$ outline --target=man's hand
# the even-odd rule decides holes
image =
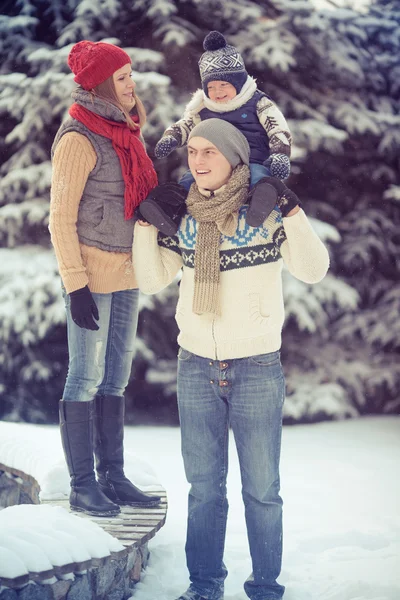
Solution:
[[[277,203],[281,211],[283,217],[288,217],[292,216],[297,213],[300,209],[300,202],[296,194],[291,190],[285,186],[286,190],[279,196]]]
[[[286,216],[289,217],[293,216],[298,213],[300,209],[300,205],[298,205],[290,211]]]
[[[301,205],[297,195],[282,182],[279,178],[269,177],[264,177],[253,187],[255,188],[262,183],[266,183],[275,188],[278,197],[276,202],[281,212],[283,217],[293,216],[295,214],[300,210]]]
[[[178,141],[172,136],[169,135],[162,137],[156,145],[154,151],[156,158],[164,158],[168,156],[178,145]]]
[[[85,287],[70,293],[70,308],[72,319],[76,325],[77,325],[81,328],[91,330],[98,330],[99,326],[94,319],[99,320],[99,315],[97,306],[87,285]]]

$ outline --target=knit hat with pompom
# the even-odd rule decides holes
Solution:
[[[235,88],[237,93],[239,94],[248,76],[243,59],[235,47],[228,45],[223,35],[217,31],[211,31],[205,38],[203,44],[204,52],[199,61],[199,66],[202,85],[204,92],[208,96],[207,84],[211,81],[226,81],[232,84]]]
[[[125,51],[118,47],[112,44],[101,42],[92,42],[87,40],[83,40],[75,44],[70,51],[68,58],[68,65],[75,76],[74,81],[80,85],[86,90],[90,90],[102,83],[112,76],[114,72],[126,65],[131,63],[131,59]]]

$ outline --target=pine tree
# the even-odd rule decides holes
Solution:
[[[121,44],[133,59],[134,76],[149,116],[144,133],[150,153],[165,128],[180,117],[190,96],[199,87],[198,62],[205,34],[217,28],[242,52],[248,72],[257,78],[258,86],[274,99],[288,119],[294,140],[290,186],[297,192],[316,229],[331,249],[331,269],[326,279],[316,286],[306,286],[285,273],[284,284],[287,319],[283,337],[283,361],[288,381],[287,422],[343,417],[374,412],[399,412],[400,369],[398,365],[400,288],[399,284],[400,114],[400,9],[395,1],[377,0],[363,13],[347,8],[317,9],[309,0],[226,0],[137,0],[133,3],[116,0],[93,3],[88,0],[23,0],[5,3],[0,21],[0,129],[1,133],[0,230],[0,401],[7,418],[35,420],[54,418],[67,364],[64,316],[56,266],[47,231],[52,139],[69,106],[74,79],[65,62],[72,44],[82,39],[101,40]],[[175,408],[176,328],[173,317],[178,287],[173,287],[154,298],[143,298],[137,355],[128,394],[128,405]],[[161,181],[177,178],[186,165],[184,149],[155,164]]]

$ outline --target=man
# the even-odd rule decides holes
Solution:
[[[243,587],[251,600],[281,600],[285,588],[276,581],[281,571],[282,547],[282,501],[280,495],[279,468],[284,382],[279,353],[284,315],[281,276],[283,261],[294,276],[307,283],[316,283],[324,277],[329,265],[328,252],[310,225],[294,194],[279,180],[268,177],[268,182],[276,189],[277,207],[260,228],[251,228],[245,223],[249,180],[249,146],[244,136],[232,125],[220,119],[209,119],[199,124],[191,131],[188,141],[189,166],[196,183],[192,185],[187,200],[188,214],[184,216],[176,237],[159,236],[156,228],[140,220],[135,228],[133,252],[137,280],[143,293],[155,293],[167,286],[183,267],[176,317],[179,328],[178,383],[178,401],[185,472],[191,487],[189,495],[186,554],[191,586],[178,600],[222,600],[227,571],[223,559],[228,504],[226,494],[229,424],[233,430],[241,469],[243,502],[253,571]]]

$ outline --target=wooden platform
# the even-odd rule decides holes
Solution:
[[[136,548],[149,541],[165,523],[167,510],[167,499],[165,489],[161,488],[147,493],[161,496],[161,501],[158,506],[151,508],[142,508],[123,506],[121,508],[121,513],[115,517],[94,517],[81,512],[71,511],[68,500],[42,501],[41,504],[55,506],[60,506],[77,516],[89,519],[97,524],[114,537],[118,539],[121,543],[128,550]]]
[[[151,508],[121,507],[121,513],[115,517],[94,517],[81,512],[71,511],[68,499],[62,500],[45,500],[40,503],[44,505],[59,506],[77,516],[89,519],[101,527],[108,533],[120,541],[124,548],[118,552],[113,552],[107,557],[100,559],[93,559],[79,563],[73,563],[54,568],[45,572],[37,573],[31,573],[12,579],[0,578],[0,586],[5,586],[11,588],[17,588],[21,587],[30,581],[41,583],[53,577],[59,578],[69,573],[78,573],[88,569],[101,567],[111,560],[122,558],[134,552],[132,575],[132,579],[138,581],[140,577],[140,571],[147,558],[144,554],[144,548],[147,548],[147,543],[165,523],[167,511],[167,497],[164,489],[160,487],[147,493],[161,496],[161,501],[158,506]],[[37,482],[33,477],[13,468],[0,464],[0,470],[15,478],[16,486],[21,480],[33,488],[33,498],[31,502],[35,504],[39,494],[40,488]]]

